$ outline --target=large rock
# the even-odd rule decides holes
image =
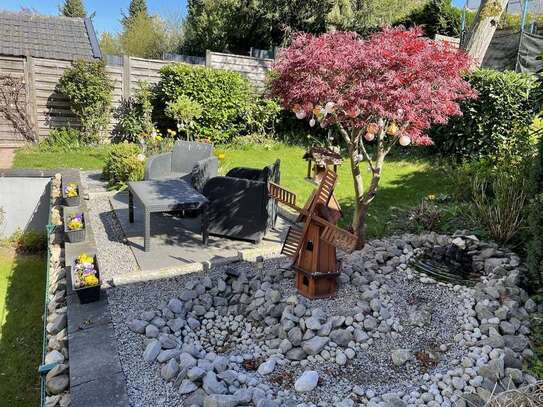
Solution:
[[[58,315],[57,315],[53,321],[47,324],[47,332],[52,335],[56,335],[57,334],[65,328],[66,328],[67,322],[67,317],[66,313],[62,313]]]
[[[179,299],[173,298],[168,303],[168,307],[172,312],[176,314],[180,314],[183,313],[184,309],[183,302],[182,303]]]
[[[294,386],[296,391],[300,393],[309,392],[315,389],[318,385],[319,375],[317,371],[305,371],[296,381]]]
[[[270,374],[274,371],[276,365],[276,361],[275,359],[271,359],[263,363],[258,367],[257,371],[259,374],[264,376]]]
[[[302,344],[302,348],[305,353],[309,355],[316,355],[320,353],[329,342],[329,338],[320,336],[316,336]]]
[[[224,395],[215,394],[205,397],[203,407],[236,407],[239,402],[236,396],[230,395]]]
[[[285,356],[290,360],[299,361],[305,359],[307,355],[303,349],[298,347],[294,348],[293,348],[287,352]]]
[[[183,395],[191,393],[197,390],[198,388],[192,381],[188,379],[184,379],[181,383],[181,384],[178,390],[179,394]]]
[[[227,392],[226,386],[222,383],[218,381],[216,374],[212,370],[206,374],[203,380],[203,389],[209,394],[223,394]]]
[[[69,383],[69,376],[64,374],[53,377],[46,382],[46,388],[48,393],[54,395],[59,394],[63,392],[68,389]]]
[[[128,324],[129,329],[136,333],[140,334],[144,334],[145,333],[145,329],[148,324],[148,322],[143,320],[136,319],[132,319]]]
[[[184,352],[180,354],[179,359],[179,365],[181,370],[185,369],[189,369],[197,365],[197,361],[193,356],[186,352]]]
[[[403,365],[412,358],[412,355],[410,350],[406,349],[396,349],[391,352],[391,356],[393,364],[396,366],[401,366]]]
[[[176,360],[172,358],[162,367],[161,371],[161,375],[164,380],[169,381],[173,380],[176,376],[179,370],[179,365]]]
[[[299,327],[295,327],[291,329],[290,330],[287,335],[289,340],[292,344],[295,347],[300,345],[302,340],[303,335],[301,330]]]
[[[159,341],[157,340],[153,340],[148,343],[148,344],[143,354],[143,357],[145,361],[150,363],[155,361],[159,354],[161,350],[161,345]]]
[[[353,340],[353,336],[351,332],[344,329],[339,329],[332,331],[330,334],[330,340],[342,347],[347,347],[349,343]]]

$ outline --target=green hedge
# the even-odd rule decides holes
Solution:
[[[518,154],[524,149],[529,141],[529,127],[535,117],[535,109],[534,98],[537,84],[534,76],[507,71],[502,72],[486,69],[480,69],[468,74],[467,79],[479,94],[478,98],[461,102],[462,116],[451,118],[446,125],[435,126],[429,131],[430,135],[439,151],[447,156],[455,156],[459,158],[472,158],[491,157],[498,154],[503,157]]]
[[[168,128],[175,129],[177,125],[163,113],[168,102],[175,102],[180,96],[185,96],[198,103],[202,108],[202,115],[195,120],[192,132],[196,138],[206,138],[217,143],[229,142],[233,137],[247,135],[254,133],[261,133],[264,129],[272,127],[279,111],[277,104],[261,98],[256,95],[247,79],[238,73],[225,70],[219,70],[184,64],[170,64],[163,67],[160,72],[161,79],[156,88],[155,105],[155,113],[157,121],[162,129]]]

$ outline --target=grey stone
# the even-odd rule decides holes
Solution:
[[[269,359],[269,360],[263,363],[258,367],[257,372],[261,375],[267,375],[272,373],[275,369],[276,364],[276,360],[274,359]]]
[[[46,364],[50,364],[63,363],[65,359],[64,355],[58,351],[56,350],[51,350],[53,351],[47,353],[45,357],[45,362]]]
[[[173,358],[177,358],[181,353],[181,351],[177,349],[170,349],[168,350],[164,350],[160,352],[157,358],[157,362],[163,363],[168,361]]]
[[[391,352],[391,356],[393,364],[396,366],[401,366],[411,359],[412,357],[411,351],[407,349],[396,349]]]
[[[169,381],[173,380],[176,377],[179,370],[179,365],[176,360],[172,358],[162,367],[161,371],[161,375],[164,380]]]
[[[65,328],[66,328],[67,324],[67,317],[66,313],[62,313],[58,315],[57,315],[53,321],[49,323],[48,323],[46,328],[48,333],[52,335],[56,335],[57,334]]]
[[[309,392],[314,390],[318,386],[319,375],[317,371],[305,371],[295,382],[294,386],[296,391],[300,393]]]
[[[182,303],[179,299],[173,298],[168,303],[168,307],[172,312],[176,314],[180,314],[183,313],[184,309],[183,302]]]
[[[347,347],[349,343],[353,340],[353,334],[349,331],[345,329],[337,329],[339,330],[335,330],[330,333],[330,340],[342,347]]]
[[[305,322],[307,329],[316,330],[317,330],[321,329],[321,325],[322,326],[319,320],[315,317],[310,317],[305,320]]]
[[[326,337],[316,336],[311,339],[302,343],[302,348],[306,354],[311,355],[315,355],[320,353],[328,343],[330,339]]]
[[[197,381],[202,379],[206,373],[206,370],[205,370],[200,367],[196,366],[191,368],[187,371],[187,376],[192,382]]]
[[[136,333],[140,334],[144,334],[145,333],[145,329],[148,324],[148,322],[143,320],[135,319],[131,320],[128,324],[129,329]]]
[[[302,338],[303,337],[301,329],[298,327],[294,327],[288,332],[287,336],[289,340],[292,344],[294,346],[298,346],[301,344]]]
[[[193,356],[186,352],[184,352],[180,354],[179,359],[179,365],[181,370],[185,369],[189,369],[197,365],[197,361]]]
[[[68,388],[69,384],[69,376],[64,374],[53,377],[46,382],[46,388],[48,393],[54,395],[59,394],[63,392]]]
[[[184,379],[181,384],[178,390],[179,394],[183,395],[191,393],[197,390],[198,389],[197,385],[192,382],[192,381],[188,379]]]
[[[235,407],[238,405],[238,401],[236,397],[232,395],[213,394],[209,396],[205,397],[203,407]]]
[[[285,356],[290,360],[299,361],[305,359],[307,355],[303,349],[301,348],[295,347],[297,348],[293,348],[287,352]]]
[[[144,352],[143,357],[145,361],[150,363],[155,361],[161,350],[161,346],[159,341],[155,339],[151,340],[153,341],[150,341],[146,348]]]
[[[155,325],[149,324],[145,327],[145,333],[146,337],[151,338],[157,338],[159,335],[159,330]]]
[[[209,394],[224,394],[228,391],[225,385],[218,381],[216,374],[212,371],[210,371],[204,376],[203,383],[203,389]]]

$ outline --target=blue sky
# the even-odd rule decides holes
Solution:
[[[88,12],[97,12],[93,21],[95,28],[98,32],[109,31],[119,31],[120,27],[121,9],[126,10],[130,0],[84,0]],[[58,14],[58,8],[63,0],[0,0],[0,9],[5,9],[17,11],[24,7],[33,9],[42,14]],[[177,18],[186,14],[186,0],[147,0],[148,6],[152,13],[157,13],[162,15],[167,18],[170,17]],[[454,5],[463,6],[465,0],[453,0]]]
[[[121,9],[126,11],[131,0],[85,0],[84,2],[88,12],[97,12],[93,22],[95,29],[100,32],[107,31],[119,31],[120,27]],[[42,14],[56,15],[58,12],[59,4],[63,4],[62,0],[0,0],[0,9],[6,9],[15,11],[19,11],[23,7],[33,9]],[[161,14],[166,18],[177,18],[181,15],[186,15],[186,0],[146,0],[151,13]]]

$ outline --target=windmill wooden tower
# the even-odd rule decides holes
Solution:
[[[318,186],[302,209],[296,205],[296,194],[274,183],[269,182],[269,193],[272,198],[294,209],[299,213],[298,222],[303,223],[303,227],[295,226],[290,227],[281,252],[293,258],[293,266],[296,270],[296,287],[301,294],[312,299],[334,296],[337,289],[337,278],[339,274],[339,268],[336,256],[336,247],[350,253],[356,248],[357,236],[336,226],[337,222],[341,217],[340,207],[333,194],[337,179],[337,174],[333,171],[327,170]]]

